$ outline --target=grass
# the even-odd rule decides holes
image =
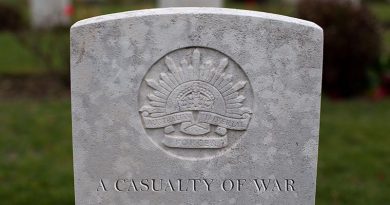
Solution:
[[[27,100],[11,101],[2,100],[0,104],[0,152],[1,156],[0,165],[0,196],[1,200],[0,204],[10,204],[14,205],[29,204],[49,205],[54,204],[74,204],[72,161],[71,133],[70,110],[70,104],[68,99],[64,100],[42,101]]]
[[[390,131],[390,100],[377,103],[373,103],[361,101],[356,101],[333,103],[325,102],[322,107],[320,144],[319,155],[317,200],[318,204],[387,204],[390,200],[390,177],[389,173],[390,169],[390,139],[389,135]]]
[[[43,74],[49,72],[56,72],[67,73],[69,69],[69,41],[70,43],[69,31],[65,29],[65,30],[45,32],[32,32],[32,31],[22,35],[25,43],[21,43],[14,34],[7,32],[0,32],[0,54],[3,58],[0,58],[0,74],[25,75]]]
[[[44,71],[39,64],[39,62],[33,54],[27,49],[21,45],[13,35],[12,33],[4,32],[0,33],[0,74],[32,74],[39,73]]]
[[[69,99],[51,100],[34,100],[30,99],[20,100],[1,100],[0,105],[0,152],[1,156],[0,165],[0,199],[8,204],[18,205],[33,204],[47,205],[52,204],[61,205],[74,204],[73,186],[70,106]],[[320,143],[317,188],[317,205],[338,205],[351,204],[356,205],[379,204],[387,204],[390,200],[390,177],[389,173],[390,161],[389,135],[390,131],[390,100],[375,103],[364,101],[332,102],[324,100],[322,107]]]

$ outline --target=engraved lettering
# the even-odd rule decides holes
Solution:
[[[237,179],[237,191],[241,191],[241,187],[243,186],[246,181],[246,179]]]
[[[152,189],[153,191],[157,192],[162,190],[162,181],[164,180],[160,179],[159,182],[160,180],[159,187],[160,188],[156,188],[156,179],[151,179]]]
[[[265,179],[260,179],[260,183],[259,185],[258,179],[254,179],[254,182],[256,186],[258,191],[260,192],[262,189],[263,187],[264,191],[267,191],[268,188],[270,183],[271,179],[268,179],[268,183],[266,185],[265,181],[264,183]]]
[[[218,183],[223,191],[228,192],[238,192],[251,190],[246,185],[249,179],[224,179],[224,180],[200,178],[182,179],[151,179],[147,178],[139,179],[126,179],[120,178],[113,181],[113,190],[121,193],[124,192],[146,192],[150,191],[157,192],[186,192],[190,191],[197,192],[208,192],[213,191],[212,187],[214,183]],[[254,187],[258,193],[269,192],[294,192],[296,189],[294,179],[253,179],[253,183]],[[99,184],[96,190],[105,192],[108,191],[105,182],[100,178]],[[280,183],[282,182],[286,183],[283,185]]]
[[[197,182],[201,182],[201,179],[189,179],[189,181],[192,181],[193,187],[192,191],[193,189],[193,191],[197,191]]]
[[[286,191],[295,191],[295,189],[293,185],[295,181],[292,179],[286,179],[285,181],[286,187]]]
[[[223,181],[222,185],[222,189],[225,191],[229,191],[233,190],[234,186],[234,184],[233,180],[229,179],[227,179]]]
[[[203,179],[204,184],[207,186],[207,191],[211,191],[210,186],[212,182],[213,184],[214,179],[208,179],[210,180],[206,179]]]
[[[106,192],[107,190],[105,185],[102,179],[100,179],[98,187],[97,186],[97,191],[99,191],[101,189]]]
[[[281,191],[281,188],[279,183],[277,179],[275,179],[274,182],[274,186],[272,190],[272,191],[276,191],[275,190],[276,187],[278,191]]]
[[[188,191],[188,186],[184,191],[182,188],[182,179],[178,179],[178,185],[179,189],[177,189],[181,192],[185,192]]]
[[[120,192],[123,191],[123,190],[119,188],[119,183],[121,180],[124,184],[125,180],[126,179],[118,179],[117,181],[116,179],[115,186],[114,187],[116,191]]]
[[[278,191],[282,191],[291,192],[295,191],[295,187],[292,185],[296,182],[292,179],[254,179],[253,181],[255,185],[258,192],[273,191],[271,192]],[[281,182],[283,182],[286,184],[282,185],[281,186]],[[284,187],[285,189],[281,188]]]
[[[140,183],[141,185],[141,191],[148,191],[149,189],[149,180],[147,179],[142,179]]]
[[[168,188],[172,191],[176,191],[175,190],[172,184],[171,180],[168,180],[168,182],[165,188],[165,191],[169,191],[167,190]]]
[[[130,186],[129,184],[128,191],[130,191],[132,187],[133,189],[133,191],[138,191],[138,189],[133,179],[130,180]]]

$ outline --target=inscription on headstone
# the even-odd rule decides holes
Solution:
[[[91,204],[249,204],[314,204],[319,127],[321,86],[323,33],[321,28],[311,22],[265,13],[229,9],[207,8],[171,8],[134,11],[97,17],[78,22],[71,28],[71,66],[73,135],[76,205]]]

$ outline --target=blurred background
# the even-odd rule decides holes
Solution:
[[[155,0],[6,0],[0,0],[0,204],[32,204],[49,205],[74,204],[72,159],[69,63],[69,28],[72,23],[88,17],[117,12],[158,7],[164,4]],[[324,28],[325,38],[324,65],[319,158],[316,200],[318,204],[344,204],[365,205],[370,204],[381,205],[390,204],[390,4],[390,0],[223,0],[217,2],[225,7],[270,12],[310,20]]]

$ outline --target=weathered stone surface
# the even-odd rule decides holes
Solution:
[[[171,7],[223,7],[223,0],[158,0],[158,6],[162,8]]]
[[[70,17],[66,13],[66,7],[70,5],[70,0],[31,0],[30,2],[32,21],[32,26],[36,28],[48,28],[56,26],[66,25],[70,25]]]
[[[319,127],[321,86],[323,33],[321,28],[310,22],[272,14],[241,10],[210,8],[172,8],[135,11],[96,17],[78,22],[71,28],[71,64],[73,133],[76,204],[167,204],[249,204],[314,204]]]

